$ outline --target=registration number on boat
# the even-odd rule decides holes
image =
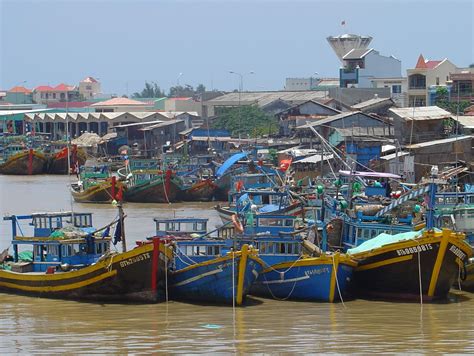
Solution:
[[[457,247],[453,245],[452,245],[450,249],[448,250],[450,251],[462,261],[466,258],[466,254]]]
[[[329,268],[325,267],[324,268],[314,269],[306,271],[305,270],[305,275],[308,276],[315,275],[319,275],[325,273],[330,273]]]
[[[433,248],[432,244],[422,244],[424,245],[420,245],[412,247],[401,249],[396,250],[398,256],[402,256],[416,253],[428,251],[433,249]]]
[[[143,261],[151,258],[150,253],[143,253],[145,254],[138,255],[122,261],[120,263],[120,267],[125,267],[141,261]]]

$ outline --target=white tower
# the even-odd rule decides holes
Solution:
[[[341,62],[343,62],[342,57],[346,54],[353,49],[366,49],[369,45],[372,40],[372,36],[366,36],[351,34],[345,34],[338,36],[331,36],[327,37],[327,40],[331,46]]]

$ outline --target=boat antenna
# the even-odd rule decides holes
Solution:
[[[71,160],[70,153],[71,155],[70,144],[69,123],[69,114],[68,110],[69,106],[69,100],[68,91],[66,91],[66,139],[67,161],[67,168],[68,178],[69,188],[70,190],[72,185],[71,182]],[[71,219],[74,226],[74,207],[72,194],[70,192],[70,195]]]

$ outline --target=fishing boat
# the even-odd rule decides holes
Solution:
[[[35,175],[44,173],[47,162],[47,158],[43,153],[36,149],[31,148],[27,148],[23,145],[17,144],[10,144],[4,148],[2,160],[0,162],[0,174],[11,175]]]
[[[213,181],[213,180],[209,178],[201,179],[192,180],[189,187],[183,189],[181,195],[180,193],[181,200],[186,201],[211,201],[213,198],[217,189],[218,189],[217,185]]]
[[[346,298],[350,293],[353,270],[356,266],[356,262],[346,255],[338,252],[334,253],[327,253],[310,241],[303,238],[302,233],[295,230],[295,223],[297,219],[293,216],[283,215],[272,215],[266,216],[258,215],[253,218],[251,223],[246,226],[242,235],[239,240],[256,246],[259,251],[259,256],[266,265],[257,280],[251,287],[250,294],[252,295],[283,300],[297,300],[331,302]]]
[[[373,297],[429,300],[446,298],[451,287],[455,281],[468,258],[472,256],[472,248],[466,243],[464,234],[445,229],[441,231],[428,230],[416,232],[412,231],[394,235],[382,234],[368,241],[353,249],[347,251],[350,256],[358,262],[354,275],[355,284],[359,295]]]
[[[459,276],[464,264],[472,254],[472,250],[466,241],[465,234],[448,229],[436,230],[436,207],[437,185],[444,181],[438,178],[437,168],[433,167],[429,180],[424,184],[391,201],[388,205],[380,206],[370,209],[355,209],[357,198],[347,197],[347,209],[339,210],[344,225],[339,248],[347,249],[347,253],[359,263],[353,274],[358,295],[373,297],[428,300],[446,298],[451,286]],[[402,207],[411,201],[421,199],[426,203],[424,218],[416,210],[401,216]]]
[[[171,219],[167,221],[162,219],[156,219],[157,229],[157,235],[166,235],[168,239],[172,238],[171,246],[174,257],[169,276],[169,294],[171,298],[181,300],[209,303],[229,304],[242,305],[253,283],[262,269],[263,263],[258,257],[257,249],[245,244],[239,249],[233,249],[232,240],[218,238],[214,239],[201,235],[197,237],[192,237],[200,234],[207,229],[207,220],[189,218],[187,219]]]
[[[71,147],[62,147],[55,151],[54,151],[49,155],[47,167],[47,173],[52,174],[68,174],[72,170],[78,169],[86,163],[87,156],[84,150],[76,145],[72,145]],[[69,153],[69,160],[68,157],[68,151]]]
[[[162,297],[165,274],[163,254],[167,251],[159,238],[123,253],[113,253],[110,248],[111,238],[108,233],[109,229],[97,230],[92,227],[92,213],[82,213],[62,212],[60,213],[40,213],[19,216],[15,215],[7,216],[3,219],[11,221],[13,255],[10,262],[0,261],[0,292],[51,298],[98,301],[156,302]],[[17,233],[23,231],[19,228],[21,220],[29,220],[33,228],[33,234],[29,237]],[[32,248],[31,259],[21,260],[20,250],[28,247]],[[115,222],[121,224],[120,220]]]
[[[299,216],[304,213],[304,205],[301,200],[293,199],[291,195],[285,191],[263,190],[243,190],[229,194],[229,201],[227,206],[217,205],[215,208],[219,215],[223,223],[230,222],[237,211],[243,212],[252,208],[255,209],[258,214],[269,214],[290,215]]]
[[[125,200],[129,202],[150,203],[169,203],[178,201],[178,195],[182,188],[182,183],[180,179],[172,169],[161,170],[156,160],[134,159],[125,167],[118,171],[120,177],[125,179],[127,189],[124,196]]]
[[[124,184],[115,177],[110,175],[106,166],[101,167],[81,167],[78,182],[71,184],[71,194],[76,202],[85,203],[109,203],[116,199],[116,195],[121,191],[125,191],[126,188]]]

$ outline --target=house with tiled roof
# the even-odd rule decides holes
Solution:
[[[446,58],[441,60],[426,60],[421,53],[414,68],[407,69],[408,87],[407,96],[408,94],[408,106],[426,106],[435,104],[430,102],[429,92],[430,88],[442,86],[446,86],[450,78],[451,73],[455,73],[457,69],[455,65]]]
[[[98,102],[91,105],[95,112],[137,112],[152,111],[154,110],[153,103],[145,102],[140,101],[127,98],[120,97],[118,98],[114,98],[107,100]]]
[[[29,104],[33,103],[32,92],[31,90],[23,86],[15,86],[5,92],[5,96],[4,100],[10,103],[15,104]]]
[[[88,76],[79,82],[79,94],[86,100],[92,99],[96,97],[100,94],[101,94],[101,84],[97,79],[90,76]]]
[[[40,85],[33,89],[33,99],[36,103],[41,104],[46,104],[54,102],[65,102],[78,100],[79,96],[79,92],[76,86],[69,85],[61,83],[53,87],[49,85]]]

